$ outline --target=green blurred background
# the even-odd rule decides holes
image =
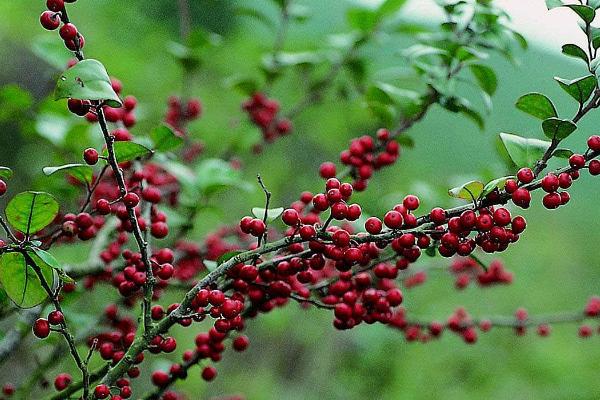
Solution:
[[[597,335],[587,340],[577,338],[577,325],[556,326],[550,338],[540,339],[533,333],[518,338],[509,330],[497,330],[481,335],[477,344],[469,347],[453,334],[427,344],[405,342],[402,333],[382,326],[363,326],[342,333],[333,329],[329,313],[318,310],[303,310],[294,303],[248,323],[251,348],[241,355],[227,350],[216,381],[207,385],[199,377],[199,369],[193,369],[191,378],[177,386],[193,400],[241,393],[248,399],[596,399],[600,398],[600,348]],[[425,285],[406,291],[405,304],[412,314],[443,321],[458,306],[465,306],[473,316],[511,315],[522,305],[532,314],[581,309],[592,294],[600,293],[600,247],[599,189],[597,182],[585,175],[573,188],[571,205],[555,211],[542,210],[540,196],[535,196],[536,205],[523,213],[530,225],[519,243],[501,255],[508,269],[515,273],[514,285],[481,289],[474,286],[457,293],[450,275],[432,273]],[[496,136],[501,131],[542,138],[537,122],[514,109],[514,99],[529,91],[541,91],[553,98],[562,114],[569,115],[577,111],[551,77],[575,78],[585,72],[576,64],[548,53],[546,49],[534,46],[519,54],[520,64],[515,66],[499,58],[491,60],[501,82],[484,132],[463,118],[434,107],[425,119],[409,131],[416,147],[404,150],[398,164],[378,173],[366,193],[355,196],[369,215],[380,215],[409,193],[419,194],[426,206],[455,204],[444,193],[451,186],[471,179],[505,175],[508,171],[496,151]],[[140,102],[140,123],[133,131],[142,133],[159,123],[166,108],[166,98],[182,89],[181,69],[166,49],[167,43],[178,38],[179,29],[174,0],[81,0],[69,8],[71,17],[86,37],[86,54],[103,62],[111,74],[122,80],[125,94],[134,94]],[[245,97],[225,87],[226,78],[235,75],[258,75],[261,55],[273,47],[273,32],[255,20],[233,15],[236,4],[255,8],[276,19],[276,10],[271,1],[192,0],[194,22],[222,35],[222,45],[208,52],[203,66],[187,90],[202,99],[205,115],[190,127],[193,137],[204,140],[207,156],[219,156],[229,147],[256,140],[259,134],[246,122],[239,106]],[[342,99],[333,89],[321,104],[309,108],[294,121],[295,133],[270,145],[258,156],[243,152],[244,174],[250,182],[259,172],[274,195],[274,204],[283,206],[294,200],[301,190],[319,190],[322,184],[315,171],[323,160],[334,160],[351,137],[373,132],[378,126],[359,98]],[[38,26],[43,0],[7,0],[0,2],[0,59],[0,84],[16,84],[30,91],[35,105],[51,92],[58,71],[30,52],[33,43],[44,37],[60,40]],[[17,179],[10,190],[45,187],[40,168],[58,161],[49,143],[35,134],[35,122],[16,124],[11,117],[20,111],[4,107],[0,141],[0,164],[16,168]],[[296,0],[313,11],[305,24],[292,24],[286,50],[308,50],[322,47],[326,35],[347,31],[343,10],[353,4],[348,1]],[[230,192],[213,201],[224,204],[224,211],[200,213],[194,235],[198,238],[219,224],[231,223],[263,202],[259,189],[249,193]],[[369,77],[384,80],[405,66],[397,52],[411,44],[405,37],[393,35],[380,38],[363,50],[370,57]],[[301,96],[298,77],[291,75],[276,84],[272,92],[285,109]],[[574,150],[581,149],[588,134],[597,133],[598,114],[592,114],[568,140]],[[0,381],[21,381],[24,364],[0,370]],[[179,348],[170,358],[175,361],[196,332],[179,332]],[[70,250],[59,252],[64,261],[78,259],[80,251]],[[449,263],[439,258],[422,258],[416,266]],[[149,361],[156,367],[164,366],[165,355]],[[149,373],[146,369],[139,381],[147,385]],[[98,311],[102,306],[102,293],[96,294]],[[563,43],[547,43],[555,51]]]

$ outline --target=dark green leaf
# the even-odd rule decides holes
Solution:
[[[484,189],[484,184],[479,181],[471,181],[464,184],[449,190],[448,194],[453,197],[470,201],[478,199],[481,195]]]
[[[166,125],[161,125],[151,131],[150,136],[153,142],[154,150],[162,152],[171,151],[182,145],[184,141],[182,137],[177,134],[172,128]]]
[[[259,85],[257,81],[251,78],[246,78],[237,76],[233,76],[225,80],[225,86],[238,90],[242,94],[249,96],[253,94],[258,91]]]
[[[3,179],[10,179],[13,175],[13,170],[7,167],[0,167],[0,178]]]
[[[570,158],[574,153],[572,150],[566,149],[558,149],[553,152],[552,157],[556,157],[566,159]]]
[[[490,68],[486,66],[482,65],[470,65],[470,69],[477,81],[479,85],[487,94],[492,95],[494,94],[497,88],[497,78],[495,72]]]
[[[554,105],[550,99],[541,93],[531,93],[524,95],[517,100],[516,105],[518,109],[535,117],[544,120],[553,117],[557,117],[558,115],[554,106]]]
[[[75,281],[67,275],[62,266],[55,257],[51,254],[47,252],[36,247],[32,247],[34,248],[30,248],[29,254],[38,266],[45,266],[54,269],[58,273],[58,277],[64,282],[71,283]]]
[[[597,85],[597,78],[593,75],[590,75],[583,77],[572,80],[568,80],[557,77],[554,78],[565,91],[581,104],[585,103],[589,98],[593,92]]]
[[[500,133],[500,138],[510,157],[514,164],[520,167],[533,167],[550,146],[550,142],[537,139],[525,138],[516,135],[505,133]]]
[[[220,256],[217,260],[217,266],[222,264],[241,253],[243,252],[239,250],[233,250],[235,251],[230,251]]]
[[[8,222],[16,229],[26,234],[38,232],[52,222],[58,213],[59,209],[59,204],[50,194],[43,192],[37,192],[30,191],[17,194],[14,198],[12,198],[6,207],[5,211]]]
[[[404,134],[403,134],[396,136],[395,139],[401,146],[409,148],[414,148],[415,144],[415,143],[414,139]]]
[[[99,61],[92,59],[86,59],[79,62],[64,72],[58,80],[55,91],[55,99],[72,98],[76,99],[105,101],[112,107],[121,107],[121,101],[119,97],[112,88],[111,82],[104,66]]]
[[[377,24],[379,20],[379,16],[377,12],[369,9],[363,8],[352,8],[347,11],[346,17],[349,24],[353,28],[359,30],[363,32],[369,32],[373,30]]]
[[[242,188],[242,189],[247,187],[241,177],[240,171],[232,168],[230,164],[223,160],[219,159],[208,159],[201,162],[196,168],[197,178],[197,186],[201,193],[207,196],[209,196],[219,191],[233,187]]]
[[[150,155],[154,152],[152,150],[140,144],[134,142],[126,141],[118,141],[120,142],[115,142],[113,148],[118,162],[121,163],[139,158],[145,157]],[[106,158],[108,156],[108,152],[105,148],[103,154]]]
[[[574,4],[569,5],[564,5],[564,7],[567,7],[574,11],[586,24],[590,24],[594,20],[595,16],[595,9],[586,5]]]
[[[574,44],[567,44],[562,46],[562,50],[563,54],[573,57],[578,58],[583,60],[584,62],[589,63],[589,59],[587,53],[582,49],[578,46]]]
[[[21,308],[31,308],[43,302],[48,296],[38,276],[32,266],[26,264],[26,260],[23,254],[15,252],[10,252],[2,255],[0,259],[0,280],[7,294],[16,305]],[[54,284],[54,276],[53,269],[44,264],[38,265],[46,282],[51,289]]]
[[[389,16],[394,14],[398,12],[406,2],[406,0],[385,0],[379,7],[377,11],[380,16]]]
[[[278,208],[267,209],[267,222],[271,222],[278,218],[283,212],[284,210],[283,206]],[[252,213],[256,218],[263,219],[263,218],[265,214],[265,210],[264,208],[254,207],[256,208],[252,208]]]
[[[542,122],[542,128],[545,134],[548,138],[553,139],[561,140],[566,138],[577,129],[577,125],[571,121],[563,119],[555,118],[550,118]]]
[[[83,164],[68,164],[64,165],[55,167],[44,167],[43,170],[44,174],[48,176],[52,175],[57,172],[63,172],[75,178],[79,181],[85,183],[91,184],[93,179],[93,170],[91,166]]]

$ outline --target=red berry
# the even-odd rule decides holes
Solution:
[[[541,186],[543,190],[549,193],[555,192],[559,187],[559,182],[558,178],[555,174],[551,173],[550,173],[544,177],[541,182]]]
[[[77,38],[78,31],[75,25],[71,23],[65,23],[60,29],[59,33],[62,39],[66,41],[70,41],[75,40],[76,36]]]
[[[511,221],[511,217],[510,213],[507,209],[503,208],[499,208],[495,210],[493,215],[493,219],[496,224],[500,226],[504,226],[508,225]]]
[[[33,326],[32,329],[35,336],[41,339],[48,337],[50,332],[50,325],[48,321],[48,320],[41,318],[35,321]]]
[[[533,181],[534,177],[533,171],[529,168],[522,168],[518,171],[517,176],[518,180],[522,183],[527,184]]]
[[[206,366],[202,371],[201,375],[203,380],[207,381],[211,381],[215,378],[217,374],[217,370],[212,366]]]
[[[445,211],[441,208],[438,207],[431,210],[430,214],[430,218],[431,222],[436,223],[434,224],[440,225],[444,223],[446,219]]]
[[[569,163],[572,168],[577,169],[583,168],[585,165],[586,161],[584,156],[580,154],[573,154],[569,159]]]
[[[60,25],[61,21],[59,15],[54,12],[50,11],[46,11],[41,14],[40,18],[40,22],[43,27],[48,30],[53,30],[57,29]]]
[[[123,198],[123,202],[126,206],[131,207],[136,207],[139,203],[139,196],[132,192],[128,192]]]
[[[407,195],[403,200],[403,204],[406,208],[408,210],[416,210],[419,206],[420,202],[418,197],[413,195]]]
[[[266,231],[266,226],[263,220],[257,218],[252,220],[250,227],[250,231],[253,236],[259,237],[263,235]]]
[[[153,236],[160,239],[165,237],[167,236],[169,231],[168,228],[167,224],[163,222],[156,222],[151,224],[151,232],[152,236]]]
[[[6,193],[7,189],[7,184],[2,180],[0,180],[0,196],[2,196]]]
[[[64,317],[63,313],[57,310],[53,310],[55,311],[50,312],[48,316],[48,322],[52,325],[59,325],[63,323],[64,321]]]
[[[333,243],[337,246],[340,247],[345,247],[349,245],[351,239],[350,234],[346,231],[342,229],[340,229],[333,233],[332,238]]]
[[[82,101],[84,100],[70,98],[67,103],[69,111],[79,116],[84,116],[88,113],[90,109],[90,105],[86,102]]]
[[[387,212],[384,217],[384,222],[387,227],[391,229],[400,229],[403,223],[403,218],[401,213],[396,211],[391,211]]]
[[[366,220],[365,224],[365,228],[369,233],[374,235],[380,233],[382,229],[382,224],[381,220],[376,217],[371,217]]]
[[[110,394],[110,390],[108,386],[104,384],[100,384],[95,387],[94,392],[94,397],[97,399],[103,399],[107,398]]]
[[[335,177],[336,175],[336,165],[331,162],[325,162],[323,163],[322,163],[319,170],[321,177],[326,179]]]
[[[65,389],[69,386],[72,381],[72,376],[66,373],[62,373],[58,375],[57,375],[54,382],[54,386],[57,391],[61,391]]]
[[[519,188],[512,193],[512,200],[514,204],[522,208],[528,208],[530,204],[531,199],[531,195],[529,191],[527,189],[523,188]]]
[[[46,3],[48,9],[55,12],[58,12],[64,9],[64,0],[47,0]]]
[[[83,152],[83,157],[85,161],[88,165],[94,165],[98,162],[99,156],[99,155],[96,149],[92,148],[88,148]]]
[[[250,342],[247,336],[243,335],[234,339],[232,346],[234,350],[240,352],[246,350],[250,343]]]
[[[170,279],[173,275],[174,271],[174,269],[173,265],[169,263],[164,263],[161,267],[157,272],[157,276],[161,279],[166,280]]]
[[[123,106],[126,110],[130,111],[134,109],[136,107],[137,103],[137,99],[133,96],[130,95],[130,96],[125,97],[124,101],[123,99]]]
[[[153,384],[159,387],[163,387],[167,385],[169,382],[169,376],[166,372],[158,370],[152,373],[151,378]]]
[[[543,199],[543,204],[546,208],[551,209],[555,209],[559,207],[562,203],[562,199],[559,193],[553,192],[555,193],[550,193],[544,196]]]
[[[282,214],[282,220],[286,225],[291,226],[295,226],[299,223],[300,219],[298,212],[294,209],[286,209]]]
[[[593,135],[588,138],[587,143],[588,147],[593,151],[598,152],[600,152],[600,136],[598,135]]]
[[[600,160],[595,160],[597,159],[590,161],[589,166],[589,173],[594,176],[599,175],[600,175]]]

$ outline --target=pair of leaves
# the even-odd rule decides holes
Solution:
[[[555,140],[563,140],[577,129],[577,125],[570,120],[562,119],[558,118],[558,114],[554,105],[550,99],[541,93],[529,93],[519,98],[516,104],[518,109],[535,117],[543,120],[542,127],[544,134],[549,138]],[[568,90],[577,90],[577,83],[573,83],[573,87],[567,86]]]
[[[550,142],[542,140],[530,138],[524,138],[517,135],[505,133],[500,133],[500,139],[509,156],[515,165],[519,167],[533,167],[539,159],[541,159],[545,152],[547,151],[551,144]]]
[[[453,197],[470,201],[474,201],[485,197],[496,189],[502,190],[508,180],[514,178],[513,176],[508,176],[495,179],[485,184],[479,180],[470,181],[464,184],[449,190],[449,195]]]
[[[64,72],[60,77],[56,85],[55,92],[55,100],[67,98],[98,101],[103,101],[112,107],[120,107],[122,104],[120,99],[112,87],[111,81],[103,64],[96,60],[92,59],[86,59],[79,62]]]
[[[595,17],[595,9],[600,8],[600,1],[596,0],[589,0],[588,5],[578,4],[566,4],[561,0],[545,0],[546,5],[549,10],[559,7],[568,7],[578,15],[585,23],[589,25],[593,21]]]

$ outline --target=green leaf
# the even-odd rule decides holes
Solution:
[[[564,6],[563,1],[559,0],[545,0],[546,4],[546,5],[549,10],[554,8]]]
[[[595,9],[586,5],[572,4],[568,5],[564,5],[562,6],[567,7],[574,11],[586,24],[590,24],[594,20],[595,16]]]
[[[557,117],[558,115],[554,105],[550,99],[541,93],[530,93],[520,97],[516,103],[516,108],[535,117],[544,120],[553,117]]]
[[[384,0],[377,10],[378,14],[383,17],[392,15],[396,13],[403,7],[407,0]]]
[[[484,189],[484,185],[482,182],[474,180],[466,183],[460,186],[453,188],[448,191],[448,194],[453,197],[468,200],[474,200],[478,199],[481,195]]]
[[[113,147],[118,163],[121,163],[139,158],[145,157],[153,154],[153,151],[145,146],[141,145],[141,144],[129,141],[118,141],[120,142],[115,142]],[[106,148],[103,153],[103,157],[108,157],[108,152]]]
[[[121,107],[121,101],[119,97],[112,88],[111,81],[105,68],[99,61],[92,59],[86,59],[79,62],[64,72],[59,79],[56,86],[54,96],[56,100],[66,98],[70,98],[86,100],[106,101],[111,107]]]
[[[52,222],[58,213],[59,209],[59,204],[50,194],[43,192],[26,191],[18,194],[10,200],[5,210],[6,216],[9,223],[16,229],[27,234],[38,232]]]
[[[486,66],[482,65],[471,65],[469,67],[472,73],[476,79],[480,87],[490,96],[494,94],[497,88],[498,81],[495,72],[490,68]]]
[[[235,89],[242,94],[249,96],[253,94],[258,91],[259,87],[258,83],[255,79],[242,77],[238,76],[233,76],[226,79],[224,83],[226,87]]]
[[[553,78],[559,83],[560,87],[581,104],[585,103],[589,98],[593,92],[597,85],[597,78],[593,75],[589,75],[584,77],[583,77],[572,80],[568,80],[557,77]]]
[[[269,28],[275,30],[276,26],[274,22],[265,14],[255,9],[247,7],[236,7],[235,12],[237,15],[242,16],[249,17],[261,22]]]
[[[587,5],[593,8],[593,9],[597,9],[600,8],[600,0],[588,0]]]
[[[567,137],[577,129],[577,125],[569,120],[561,119],[552,117],[542,122],[542,128],[545,134],[548,138],[553,139],[561,140]]]
[[[562,46],[562,53],[569,56],[581,59],[587,63],[585,64],[589,63],[589,58],[587,54],[583,49],[578,46],[574,44],[567,44]]]
[[[532,167],[538,161],[552,144],[548,141],[530,138],[524,138],[516,135],[505,133],[500,133],[500,138],[510,157],[514,164],[520,167]]]
[[[369,102],[376,102],[388,105],[395,105],[409,102],[414,103],[421,103],[420,95],[417,92],[396,87],[396,86],[381,82],[377,82],[368,88],[364,98]]]
[[[72,57],[72,53],[68,51],[62,42],[49,35],[44,34],[33,39],[31,49],[34,54],[41,59],[58,70],[63,70]]]
[[[347,11],[346,17],[349,24],[352,28],[366,33],[372,31],[376,26],[379,20],[379,16],[378,12],[369,9],[363,8],[352,8]]]
[[[523,50],[527,50],[529,46],[527,40],[523,35],[518,32],[514,31],[511,32]]]
[[[0,178],[3,179],[10,179],[13,175],[13,170],[7,167],[0,167]]]
[[[414,148],[415,146],[415,142],[413,138],[404,134],[403,134],[395,136],[395,140],[402,146],[408,148]]]
[[[592,27],[590,27],[592,40],[592,45],[594,49],[596,49],[600,48],[600,28]],[[598,0],[599,1],[600,3],[600,0]]]
[[[151,130],[150,136],[153,142],[153,146],[155,151],[159,151],[164,152],[173,150],[182,145],[184,141],[182,137],[177,134],[172,128],[166,125],[162,125]]]
[[[483,189],[482,194],[481,192],[480,198],[483,198],[492,192],[496,189],[503,190],[507,181],[510,179],[514,179],[516,177],[512,176],[505,176],[507,177],[503,177],[495,179],[487,183]]]
[[[28,253],[32,258],[36,264],[41,267],[43,265],[53,269],[57,272],[59,277],[63,282],[70,283],[75,282],[72,278],[67,275],[62,266],[55,257],[51,254],[47,252],[36,247],[32,247]]]
[[[10,252],[2,255],[0,259],[0,280],[7,294],[16,305],[21,308],[31,308],[41,303],[48,297],[47,293],[33,267],[28,265],[23,254],[15,252]],[[54,276],[53,269],[43,264],[38,265],[46,282],[51,289],[54,284]]]
[[[266,210],[267,214],[267,222],[271,222],[275,220],[283,213],[284,209],[283,207],[278,207],[280,208],[274,208]],[[265,209],[263,208],[255,207],[253,208],[252,209],[252,213],[256,218],[263,219],[263,218],[265,214]]]
[[[207,196],[209,196],[217,192],[228,188],[235,187],[242,188],[247,187],[241,177],[240,171],[233,169],[230,164],[223,160],[219,159],[208,159],[203,161],[196,167],[197,181],[197,186],[201,193]]]
[[[216,262],[217,262],[217,266],[218,266],[226,262],[237,255],[242,253],[244,251],[238,250],[233,250],[235,251],[230,251],[225,253],[219,257],[218,258]]]
[[[567,159],[571,157],[574,153],[572,150],[568,149],[557,149],[553,152],[552,157],[562,158],[563,159]]]
[[[52,175],[57,172],[64,172],[82,182],[86,183],[91,184],[93,179],[93,170],[91,166],[83,164],[69,164],[55,167],[43,167],[43,173],[48,176]]]

